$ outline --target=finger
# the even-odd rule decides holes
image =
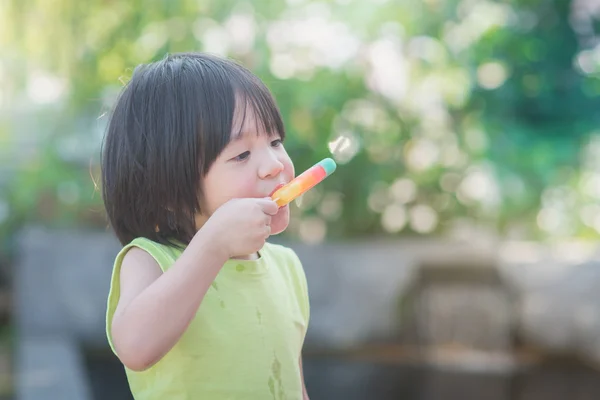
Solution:
[[[258,199],[258,203],[262,209],[264,213],[270,215],[274,215],[278,212],[279,208],[276,202],[274,202],[271,198],[267,197],[268,198]]]
[[[272,217],[269,215],[265,215],[264,221],[265,219],[265,224],[266,226],[270,226]]]
[[[268,238],[271,234],[271,228],[268,224],[265,228],[265,238]]]

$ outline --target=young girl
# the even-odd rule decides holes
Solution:
[[[291,249],[265,242],[269,236],[284,231],[289,223],[289,207],[278,208],[269,195],[294,177],[294,167],[283,146],[285,132],[279,111],[270,93],[263,83],[246,69],[233,62],[204,54],[175,54],[155,63],[138,67],[117,101],[105,139],[102,167],[103,197],[111,225],[123,246],[115,260],[107,309],[107,336],[112,349],[124,365],[133,397],[138,400],[229,399],[308,399],[302,374],[301,351],[309,319],[309,306],[306,280],[300,261]]]

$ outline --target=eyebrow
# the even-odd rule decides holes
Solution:
[[[232,134],[231,139],[231,141],[238,141],[242,140],[248,135],[262,136],[263,135],[272,136],[272,134],[264,133],[260,133],[256,131],[252,130],[252,131],[245,130],[243,131],[239,131],[236,133]]]
[[[282,138],[282,135],[278,132],[272,132],[270,133],[266,132],[262,132],[255,130],[251,130],[246,129],[242,130],[239,130],[232,133],[230,138],[230,142],[239,142],[245,139],[249,135],[253,135],[257,137],[265,135],[269,137],[277,137]]]

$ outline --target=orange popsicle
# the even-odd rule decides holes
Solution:
[[[334,160],[330,158],[326,158],[321,161],[310,168],[284,186],[279,189],[272,194],[271,198],[277,203],[279,207],[282,207],[289,203],[319,183],[336,170],[336,164]]]

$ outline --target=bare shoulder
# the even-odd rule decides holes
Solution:
[[[123,306],[127,304],[140,293],[162,275],[162,271],[156,260],[146,251],[137,247],[133,247],[126,252],[121,265],[119,281],[120,285],[120,296],[117,309],[117,314]]]
[[[122,285],[124,280],[144,281],[149,280],[154,280],[159,277],[162,273],[161,269],[156,260],[146,251],[138,247],[132,247],[125,255],[122,262],[120,276]]]

